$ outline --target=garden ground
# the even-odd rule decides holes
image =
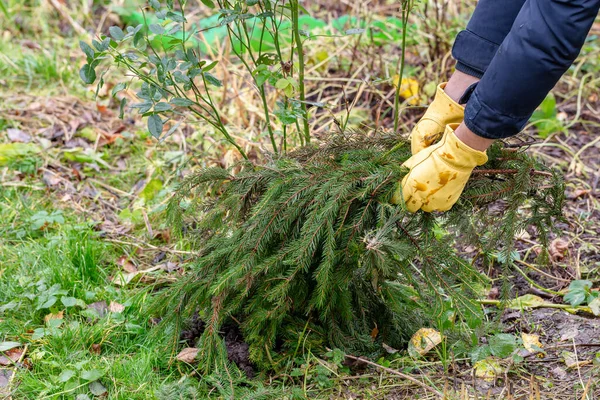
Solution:
[[[183,398],[435,398],[440,391],[450,398],[593,399],[600,398],[600,322],[591,307],[570,305],[564,298],[572,281],[600,280],[600,214],[598,184],[600,180],[600,101],[598,97],[600,50],[596,38],[600,31],[597,23],[579,60],[546,101],[527,128],[526,148],[563,172],[567,182],[566,221],[559,226],[561,233],[552,237],[550,267],[535,264],[540,247],[534,230],[521,233],[512,281],[514,299],[527,294],[536,296],[534,303],[522,303],[504,311],[499,321],[492,310],[485,331],[477,332],[479,347],[504,339],[510,357],[499,358],[488,380],[477,375],[469,358],[453,358],[453,349],[444,347],[418,361],[393,348],[376,361],[378,368],[333,352],[328,356],[305,349],[295,364],[275,375],[250,378],[237,367],[212,376],[199,376],[193,361],[164,350],[174,337],[170,331],[155,335],[156,321],[143,312],[153,289],[167,285],[186,273],[195,256],[193,244],[168,229],[164,213],[167,200],[181,178],[199,167],[233,164],[239,156],[198,124],[183,124],[164,143],[156,143],[137,114],[129,111],[120,120],[118,102],[110,96],[111,74],[97,98],[79,80],[78,71],[84,60],[78,42],[124,21],[129,2],[68,4],[58,1],[7,2],[10,19],[1,16],[0,73],[0,293],[0,395],[17,399],[84,398],[103,397],[112,399]],[[377,46],[361,44],[359,35],[346,38],[325,38],[307,48],[310,100],[332,103],[331,109],[316,115],[312,129],[321,138],[344,116],[355,129],[370,121],[389,129],[391,120],[384,112],[391,106],[391,65],[399,57],[394,42],[384,44],[390,54],[376,58]],[[433,83],[449,72],[445,57],[453,36],[468,17],[468,6],[453,1],[441,17],[415,21],[408,55],[409,75],[420,88],[419,105],[425,105]],[[237,135],[245,139],[250,156],[260,160],[267,140],[249,139],[261,113],[251,108],[251,96],[242,78],[234,74],[225,78],[235,96],[224,107]],[[344,15],[378,18],[392,17],[398,10],[382,0],[371,7],[354,5],[315,6],[309,10],[326,22]],[[500,269],[492,267],[485,271],[495,282],[482,294],[482,306],[495,310]],[[511,356],[523,350],[522,333],[538,336],[545,354],[532,351]],[[424,107],[408,107],[403,115],[403,124],[409,127],[423,113]],[[461,249],[467,259],[478,264],[478,248]],[[215,49],[215,55],[225,62],[227,49]],[[90,33],[79,32],[81,26],[90,27]],[[490,213],[502,209],[493,204]],[[193,337],[193,325],[186,332]],[[425,15],[437,14],[428,8]]]

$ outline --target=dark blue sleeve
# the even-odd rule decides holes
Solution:
[[[456,69],[474,77],[481,78],[487,69],[498,49],[511,29],[517,16],[526,0],[479,0],[466,28],[457,35],[452,51],[453,57],[457,60]]]
[[[510,31],[502,43],[478,85],[468,100],[465,111],[465,125],[479,136],[494,139],[504,138],[517,134],[525,125],[533,112],[578,56],[600,7],[600,0],[527,0],[518,14]]]

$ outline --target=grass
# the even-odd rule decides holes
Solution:
[[[165,348],[174,337],[170,331],[156,335],[154,325],[145,312],[154,285],[164,286],[185,272],[193,258],[192,246],[165,226],[164,206],[180,177],[197,167],[231,163],[236,158],[202,126],[183,127],[169,140],[160,145],[150,139],[144,125],[131,113],[122,122],[117,119],[118,106],[106,90],[94,104],[93,94],[79,82],[78,70],[84,61],[78,46],[79,37],[45,0],[3,0],[15,22],[0,15],[0,77],[0,143],[7,143],[6,128],[20,129],[32,135],[43,150],[0,168],[0,342],[18,341],[23,354],[10,385],[0,388],[0,395],[10,393],[14,399],[87,399],[106,391],[107,399],[304,398],[433,398],[428,392],[389,372],[343,362],[335,351],[326,356],[300,345],[296,357],[277,375],[248,379],[232,364],[216,375],[199,376],[194,366],[176,360]],[[310,130],[323,137],[335,125],[333,115],[353,129],[372,123],[388,127],[393,91],[390,81],[400,52],[394,43],[387,43],[385,55],[375,51],[364,37],[324,38],[305,44],[307,67],[307,99],[328,103],[329,108],[316,110]],[[430,356],[415,361],[402,349],[380,355],[377,364],[420,378],[429,386],[456,399],[476,398],[470,384],[469,352],[501,328],[490,314],[490,323],[475,332],[448,332],[448,339]],[[421,92],[428,94],[427,82],[443,80],[450,70],[440,63],[455,32],[463,26],[468,13],[463,1],[451,5],[447,21],[438,20],[433,9],[423,12],[433,18],[416,19],[414,49],[408,56],[408,75],[421,83]],[[598,70],[598,46],[589,41],[580,60],[557,93],[557,108],[577,118],[569,128],[597,135],[598,122],[593,117],[594,102],[588,101],[599,81],[581,76]],[[233,95],[223,106],[234,132],[260,157],[260,146],[269,140],[255,129],[262,117],[256,93],[245,84],[244,75],[232,65],[232,74],[223,80]],[[576,155],[581,146],[553,132],[533,149],[550,162],[564,167],[570,177],[570,190],[594,190],[594,164],[588,153]],[[571,241],[576,245],[575,274],[588,274],[597,280],[599,268],[593,254],[600,246],[592,236],[597,230],[597,198],[589,195],[583,208],[571,212],[570,222],[579,228]],[[68,2],[68,11],[81,24],[96,29],[99,16],[85,10],[87,2]],[[518,387],[528,388],[530,375],[544,375],[531,364],[506,367]],[[158,270],[138,275],[125,287],[112,280],[131,264],[140,271],[169,263],[175,271]],[[584,367],[570,375],[580,388],[570,390],[580,398],[595,367]],[[77,150],[65,148],[60,132],[72,123],[78,127],[67,134]],[[358,16],[372,16],[376,11],[363,9],[358,3],[342,11]],[[408,127],[418,114],[414,108],[405,107],[402,124]],[[558,264],[550,273],[570,279],[569,265]],[[215,57],[226,63],[229,49],[215,49]],[[101,14],[109,10],[96,0],[91,10]],[[382,18],[398,11],[383,7],[376,13]],[[520,255],[533,254],[537,244],[530,242]],[[533,322],[523,330],[535,331],[539,322]],[[581,98],[583,107],[571,107],[577,97]],[[323,6],[323,14],[339,12]],[[86,112],[97,119],[86,122]]]

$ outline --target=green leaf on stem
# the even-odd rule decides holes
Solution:
[[[111,36],[115,41],[119,41],[123,40],[125,35],[121,28],[117,26],[112,26],[109,28],[109,32]]]
[[[88,58],[88,62],[94,58],[95,56],[95,52],[92,48],[92,47],[87,44],[86,42],[82,41],[79,42],[81,49],[87,57]]]
[[[157,35],[160,35],[164,34],[165,30],[163,26],[159,24],[150,24],[149,26],[149,30],[153,33]]]
[[[124,112],[127,101],[127,97],[123,97],[120,102],[119,109],[119,119],[123,119],[124,115]]]
[[[207,82],[208,83],[215,86],[220,87],[222,86],[222,82],[217,78],[213,75],[209,73],[205,73],[203,74]]]
[[[111,96],[113,97],[119,92],[125,89],[127,85],[123,82],[121,82],[114,86],[111,92]]]
[[[160,10],[161,6],[160,2],[157,0],[150,0],[149,3],[152,8],[156,11]]]
[[[592,282],[588,280],[575,280],[570,283],[568,293],[564,296],[564,300],[573,306],[577,306],[583,304],[586,300],[588,298],[588,294],[591,293]],[[588,300],[593,300],[592,298]]]
[[[171,111],[172,109],[171,105],[165,102],[160,102],[156,104],[155,103],[154,110],[156,112],[160,112]]]
[[[172,98],[170,102],[173,106],[186,107],[187,107],[191,106],[195,104],[194,102],[188,99],[182,98]]]
[[[96,74],[94,68],[89,65],[90,64],[86,64],[80,69],[79,73],[80,77],[84,83],[89,84],[93,84],[96,79]]]
[[[148,121],[148,129],[152,136],[158,139],[162,133],[164,125],[162,120],[159,116],[154,114],[154,115],[149,116]]]
[[[169,11],[166,15],[167,17],[176,22],[180,22],[181,23],[186,22],[186,20],[184,16],[179,12],[173,11]]]
[[[95,381],[102,377],[104,374],[103,372],[95,369],[91,369],[93,370],[86,370],[82,371],[81,375],[80,375],[82,379],[89,381]]]

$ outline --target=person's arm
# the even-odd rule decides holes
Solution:
[[[473,91],[465,107],[464,122],[459,126],[448,126],[441,142],[422,151],[410,158],[405,164],[410,170],[393,200],[397,201],[401,194],[409,211],[441,211],[450,209],[460,196],[473,169],[487,161],[485,151],[494,140],[518,134],[535,110],[577,57],[600,7],[600,0],[527,0],[517,17],[511,30],[504,40],[482,78]]]
[[[527,0],[518,15],[510,31],[466,104],[464,122],[467,128],[473,133],[486,139],[497,139],[509,137],[521,131],[535,110],[575,60],[581,49],[600,8],[600,0]]]

